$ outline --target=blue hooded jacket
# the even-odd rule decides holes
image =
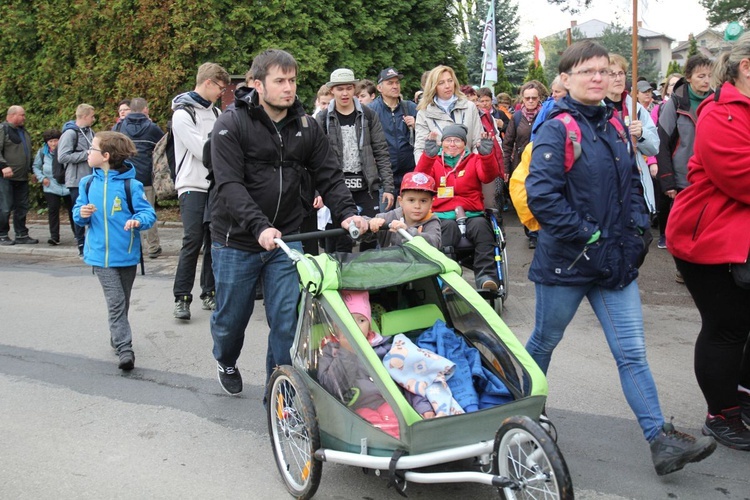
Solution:
[[[125,162],[130,168],[122,172],[112,170],[106,171],[94,167],[92,175],[84,177],[79,184],[79,195],[73,210],[75,224],[88,227],[86,235],[84,251],[84,260],[88,265],[102,267],[124,267],[136,265],[140,262],[140,231],[148,229],[156,222],[156,213],[145,196],[142,184],[135,179],[135,170],[130,163]],[[93,203],[97,208],[89,218],[80,217],[81,206]],[[124,179],[130,179],[131,198],[135,214],[131,213],[127,203]],[[125,230],[124,226],[129,219],[136,219],[141,224],[138,229]],[[87,193],[86,184],[93,177]]]
[[[529,272],[529,280],[546,285],[578,285],[595,284],[609,288],[623,288],[638,276],[638,267],[648,249],[642,236],[649,231],[649,221],[645,203],[640,191],[640,180],[629,138],[621,136],[608,120],[613,112],[612,106],[586,106],[567,96],[557,102],[535,136],[529,175],[525,181],[529,207],[541,226],[537,247]],[[549,119],[561,112],[568,112],[577,122],[581,130],[581,156],[567,173],[564,168],[566,129],[560,120]],[[587,243],[598,229],[601,234],[595,243]]]

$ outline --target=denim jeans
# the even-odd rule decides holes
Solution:
[[[128,318],[131,293],[136,274],[137,266],[117,267],[111,267],[107,268],[94,266],[94,271],[102,287],[107,305],[111,339],[118,354],[127,351],[132,351],[132,333]]]
[[[207,193],[190,191],[182,194],[179,198],[181,219],[183,224],[183,238],[173,288],[174,297],[188,296],[192,302],[192,291],[194,284],[197,264],[201,249],[203,247],[203,259],[200,280],[201,298],[205,297],[215,289],[214,276],[212,270],[211,242],[209,225],[205,220],[204,215],[208,197]]]
[[[9,235],[10,227],[10,213],[13,212],[13,224],[16,237],[24,237],[28,236],[28,229],[26,225],[26,219],[29,207],[29,185],[28,181],[17,181],[0,178],[0,237]]]
[[[246,329],[254,308],[256,283],[262,275],[266,317],[270,329],[269,334],[266,360],[267,380],[276,365],[291,365],[290,349],[293,343],[297,321],[297,305],[300,293],[298,276],[294,264],[281,249],[254,253],[227,247],[216,242],[212,243],[213,266],[216,283],[216,309],[211,317],[210,324],[214,344],[213,353],[216,360],[224,366],[235,366],[243,345]],[[297,242],[287,245],[291,248],[302,251],[302,243]]]
[[[536,299],[535,327],[525,348],[545,374],[550,364],[552,352],[562,339],[565,329],[573,318],[583,298],[587,298],[601,324],[608,344],[617,364],[623,392],[642,429],[648,442],[658,435],[664,422],[654,381],[646,357],[642,312],[638,286],[635,280],[623,289],[608,289],[596,285],[562,286],[535,285]]]

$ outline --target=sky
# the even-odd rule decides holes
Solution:
[[[557,6],[549,4],[546,0],[518,0],[518,14],[521,21],[519,31],[524,44],[531,41],[535,35],[542,38],[570,27],[570,20],[577,20],[579,24],[594,18],[609,23],[619,20],[619,25],[628,26],[632,25],[632,0],[593,0],[591,7],[575,15],[561,12]],[[687,40],[689,33],[697,34],[708,28],[705,9],[700,5],[699,0],[640,0],[638,10],[643,27],[664,34],[679,41]]]

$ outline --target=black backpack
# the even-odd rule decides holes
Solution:
[[[59,162],[58,157],[59,151],[59,147],[52,156],[52,175],[56,182],[57,182],[63,187],[65,183],[65,174],[67,165]],[[78,133],[80,133],[80,129],[67,129],[70,130],[74,130],[75,136],[72,152],[78,152]]]

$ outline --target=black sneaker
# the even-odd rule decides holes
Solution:
[[[134,363],[135,357],[133,351],[124,351],[119,354],[119,361],[118,368],[124,371],[128,371],[134,369]]]
[[[243,387],[241,375],[237,367],[231,367],[225,366],[217,362],[218,379],[223,390],[230,395],[236,395],[242,392]]]
[[[155,259],[159,257],[162,253],[163,252],[162,247],[158,247],[155,251],[151,252],[148,253],[148,257],[151,259]]]
[[[14,240],[7,236],[4,236],[0,237],[0,245],[5,246],[10,246],[15,244]]]
[[[15,244],[38,244],[40,240],[32,238],[31,237],[27,235],[20,237],[16,237],[15,242]]]
[[[736,407],[730,409],[724,410],[719,414],[713,416],[709,414],[702,429],[703,434],[715,438],[717,442],[730,448],[741,450],[750,451],[750,430],[745,425],[742,420],[740,407]]]
[[[701,461],[711,455],[716,448],[716,441],[710,437],[701,437],[697,439],[691,435],[677,431],[671,422],[663,424],[662,431],[650,444],[654,466],[658,475],[662,476],[680,470],[688,463]]]
[[[528,242],[528,248],[531,249],[535,249],[537,246],[537,239],[535,238],[530,238]]]
[[[56,246],[60,245],[60,241],[59,239],[51,238],[47,240],[47,243],[52,246]]]
[[[742,391],[738,391],[738,397],[740,405],[741,413],[741,417],[746,425],[750,426],[750,395]]]
[[[206,296],[202,298],[202,310],[216,310],[215,292],[209,292]]]
[[[174,313],[174,317],[177,319],[186,320],[190,320],[191,316],[190,309],[190,300],[189,296],[185,296],[177,298],[175,302]]]

